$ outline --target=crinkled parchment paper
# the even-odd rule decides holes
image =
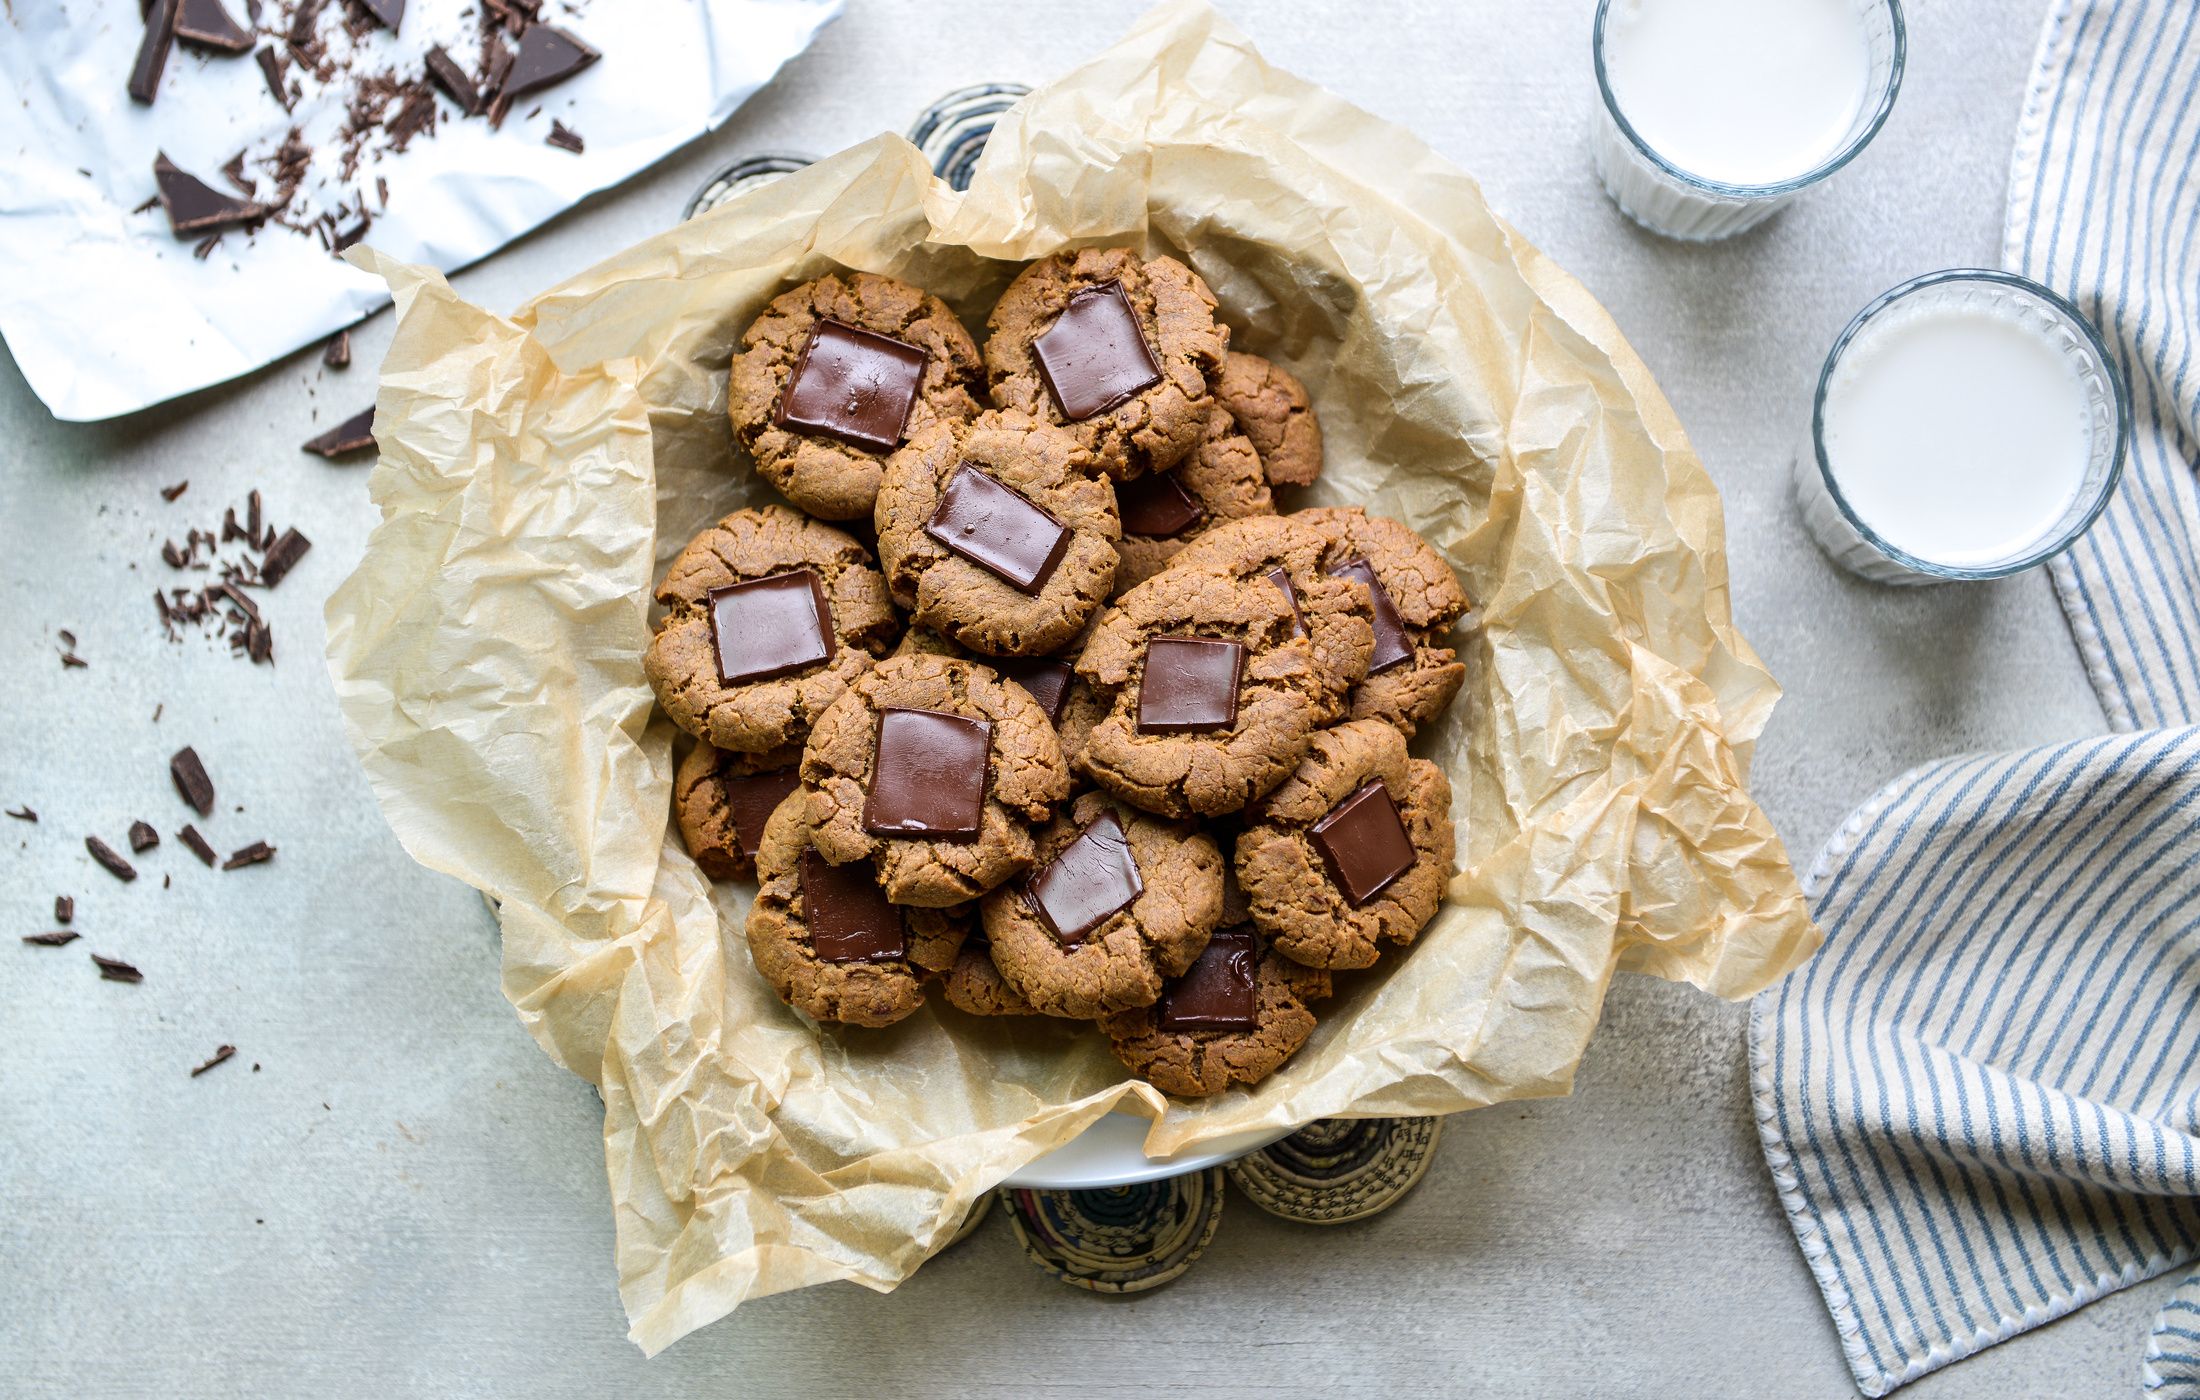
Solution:
[[[935,183],[914,148],[883,135],[618,256],[503,318],[462,302],[436,274],[356,251],[391,283],[402,316],[381,384],[373,492],[386,518],[329,609],[331,667],[350,732],[391,824],[416,859],[480,887],[501,905],[505,993],[549,1054],[601,1086],[621,1285],[636,1341],[652,1352],[751,1298],[837,1278],[890,1289],[944,1243],[980,1193],[1117,1105],[1154,1117],[1151,1153],[1332,1114],[1432,1114],[1567,1090],[1615,969],[1642,971],[1741,998],[1800,962],[1818,942],[1780,842],[1744,789],[1748,753],[1778,690],[1730,622],[1721,505],[1664,399],[1601,307],[1487,209],[1475,184],[1413,137],[1265,64],[1244,38],[1201,5],[1162,8],[1116,47],[1024,101],[997,128],[966,196]],[[1258,1090],[1174,1107],[1124,1076],[1097,1035],[1066,1023],[980,1021],[930,1009],[889,1030],[818,1033],[755,976],[741,933],[747,889],[705,882],[667,829],[673,739],[640,672],[653,579],[694,530],[766,491],[734,457],[723,415],[727,361],[741,331],[775,292],[838,265],[900,276],[943,294],[975,329],[1021,260],[1089,243],[1127,243],[1188,258],[1221,298],[1237,345],[1281,359],[1307,381],[1324,420],[1329,466],[1316,496],[1403,517],[1447,552],[1482,611],[1463,703],[1420,747],[1454,776],[1464,872],[1422,940],[1372,973],[1345,975],[1310,1045]]]

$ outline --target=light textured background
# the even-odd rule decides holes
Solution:
[[[327,466],[294,445],[369,400],[388,316],[355,333],[356,367],[330,374],[311,352],[184,402],[105,426],[58,426],[0,364],[0,804],[31,803],[44,822],[0,825],[0,930],[46,928],[52,894],[74,892],[85,940],[64,950],[0,949],[0,1389],[36,1395],[440,1394],[1036,1395],[1145,1386],[1220,1394],[1494,1390],[1513,1395],[1843,1396],[1851,1390],[1834,1335],[1768,1183],[1748,1110],[1742,1009],[1661,984],[1622,980],[1572,1096],[1453,1119],[1427,1182],[1389,1216],[1333,1233],[1286,1227],[1233,1198],[1210,1254],[1177,1286],[1133,1300],[1100,1300],[1050,1283],[1024,1262],[1000,1219],[886,1298],[841,1285],[756,1304],[647,1363],[622,1337],[595,1098],[537,1053],[497,994],[495,931],[473,892],[412,866],[386,831],[341,737],[321,663],[320,603],[355,558],[370,522],[363,466]],[[1814,553],[1783,488],[1820,357],[1864,300],[1917,271],[1995,260],[2006,166],[2041,0],[1913,0],[1910,76],[1887,130],[1834,186],[1735,243],[1699,250],[1640,234],[1605,203],[1584,158],[1590,4],[1495,0],[1231,3],[1269,57],[1416,131],[1482,180],[1494,205],[1599,294],[1657,374],[1726,495],[1739,620],[1789,691],[1760,748],[1754,786],[1801,863],[1871,788],[1927,757],[2097,733],[2102,724],[2044,577],[1910,593],[1856,584]],[[456,281],[476,301],[506,307],[669,222],[712,169],[753,149],[830,150],[905,123],[941,90],[978,79],[1045,80],[1114,38],[1139,11],[1133,0],[1087,0],[1076,17],[1017,1],[850,0],[848,16],[722,132]],[[273,670],[158,638],[146,593],[166,576],[156,545],[257,487],[317,548],[267,604],[279,646]],[[1912,1386],[1917,1398],[2126,1393],[2161,1283],[2138,1288]],[[282,849],[272,866],[216,876],[168,841],[127,889],[89,863],[79,838],[182,817],[163,764],[186,741],[203,753],[223,796],[209,833],[224,850],[264,835]],[[86,949],[137,961],[143,986],[99,983]],[[54,657],[57,628],[73,628],[91,669],[63,672]],[[196,1081],[185,1071],[226,1040],[239,1059]],[[155,489],[188,476],[191,491],[171,507]]]

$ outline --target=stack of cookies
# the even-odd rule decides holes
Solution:
[[[1442,556],[1406,526],[1349,508],[1278,513],[1275,498],[1320,474],[1321,434],[1302,385],[1275,364],[1230,349],[1209,289],[1178,260],[1090,248],[1031,263],[994,307],[983,352],[941,300],[903,282],[864,273],[826,276],[785,293],[748,329],[731,369],[729,409],[737,439],[788,502],[730,514],[683,549],[656,595],[666,609],[644,663],[665,714],[699,741],[678,767],[675,818],[687,849],[712,879],[758,882],[746,934],[756,968],[789,1004],[819,1022],[880,1027],[912,1014],[932,987],[969,1015],[1057,1017],[1095,1023],[1130,1070],[1171,1094],[1204,1096],[1263,1079],[1306,1042],[1335,970],[1365,968],[1416,937],[1438,908],[1455,854],[1448,779],[1407,744],[1454,700],[1465,675],[1450,638],[1469,601]]]

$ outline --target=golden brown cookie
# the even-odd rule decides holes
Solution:
[[[1024,688],[1038,703],[1067,745],[1063,724],[1075,680],[1071,659],[1080,644],[1074,641],[1064,649],[1048,656],[1028,657],[986,657],[975,654],[923,626],[912,626],[904,635],[893,655],[934,655],[970,661],[990,668],[999,676]]]
[[[761,474],[794,503],[814,515],[831,520],[867,519],[872,511],[887,454],[935,423],[973,418],[983,406],[980,356],[972,339],[950,309],[936,297],[892,278],[854,271],[822,277],[782,293],[746,331],[729,376],[728,411],[736,438],[751,453]]]
[[[994,890],[980,906],[993,963],[1026,1003],[1043,1014],[1087,1020],[1153,1003],[1166,979],[1180,975],[1198,955],[1221,917],[1224,858],[1213,840],[1185,823],[1166,821],[1123,804],[1105,793],[1087,792],[1038,834],[1035,862],[1026,878]]]
[[[1225,523],[1194,540],[1175,560],[1177,567],[1225,573],[1249,585],[1257,583],[1286,592],[1311,643],[1322,683],[1315,723],[1328,725],[1346,716],[1352,691],[1367,675],[1374,643],[1366,585],[1329,572],[1322,561],[1331,541],[1327,532],[1306,524],[1302,514],[1257,517]]]
[[[1379,718],[1395,725],[1409,738],[1444,711],[1465,681],[1465,669],[1450,644],[1452,628],[1470,604],[1454,572],[1434,548],[1404,524],[1353,507],[1301,511],[1295,518],[1325,533],[1324,570],[1380,585],[1380,596],[1370,596],[1375,642],[1368,675],[1352,692],[1350,714],[1354,719]]]
[[[1410,944],[1441,905],[1455,851],[1449,779],[1434,763],[1408,757],[1405,739],[1394,726],[1375,720],[1359,720],[1319,733],[1299,769],[1264,800],[1235,844],[1235,875],[1249,902],[1251,920],[1269,936],[1277,950],[1298,963],[1329,969],[1363,968],[1377,961],[1381,943]]]
[[[1217,408],[1210,413],[1208,433],[1198,448],[1179,466],[1117,485],[1116,494],[1122,529],[1114,591],[1118,596],[1160,571],[1188,545],[1229,520],[1273,514],[1273,502],[1261,463],[1247,437],[1238,431],[1228,414]]]
[[[1194,450],[1205,434],[1212,380],[1220,373],[1229,331],[1214,319],[1215,299],[1202,280],[1172,257],[1142,258],[1131,249],[1094,249],[1060,253],[1028,265],[1007,288],[990,317],[985,357],[994,403],[1069,429],[1091,453],[1098,470],[1119,481],[1174,466]]]
[[[696,537],[674,560],[655,596],[667,610],[644,656],[644,669],[665,714],[684,730],[721,749],[756,754],[802,742],[815,718],[892,646],[900,627],[883,578],[855,538],[781,506],[736,511]]]
[[[1090,473],[1090,456],[1069,433],[1019,413],[992,411],[970,422],[939,423],[921,433],[891,459],[877,500],[876,521],[882,564],[896,602],[913,611],[916,621],[983,655],[1042,655],[1076,637],[1107,596],[1117,565],[1118,521],[1113,490]]]
[[[705,874],[715,880],[745,879],[752,875],[764,828],[774,809],[799,783],[800,746],[790,746],[762,754],[737,754],[698,742],[676,769],[674,789],[674,819],[685,848]]]
[[[1212,816],[1239,810],[1287,776],[1304,754],[1321,707],[1323,685],[1312,647],[1284,593],[1270,586],[1250,587],[1226,573],[1177,568],[1170,569],[1132,590],[1103,613],[1076,664],[1077,674],[1101,696],[1107,708],[1083,739],[1080,768],[1097,783],[1134,805],[1167,816]]]
[[[1000,975],[981,931],[975,931],[965,942],[943,984],[943,993],[949,1003],[968,1014],[979,1016],[1028,1016],[1038,1014]]]
[[[915,654],[882,660],[820,718],[805,749],[802,771],[805,788],[817,792],[817,846],[835,864],[870,859],[889,898],[898,904],[945,908],[978,897],[1029,864],[1035,851],[1031,831],[1069,791],[1069,777],[1053,727],[1029,692],[998,677],[988,666]]]
[[[786,1003],[817,1020],[875,1027],[891,1024],[911,1014],[924,1000],[923,982],[951,967],[969,926],[969,910],[905,908],[885,902],[866,863],[832,865],[816,849],[815,811],[809,794],[799,794],[779,806],[766,826],[757,861],[760,885],[744,931],[756,968]]]
[[[1308,1041],[1317,1022],[1309,1004],[1331,994],[1329,973],[1293,962],[1262,946],[1257,932],[1247,925],[1216,933],[1189,972],[1169,986],[1155,1005],[1118,1014],[1100,1022],[1118,1058],[1135,1074],[1167,1093],[1187,1097],[1213,1096],[1234,1084],[1256,1084],[1271,1074]]]
[[[1262,357],[1232,349],[1214,386],[1215,397],[1254,446],[1272,487],[1308,486],[1319,477],[1324,460],[1320,427],[1304,385],[1292,374]]]

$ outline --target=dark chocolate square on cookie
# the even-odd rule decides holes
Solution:
[[[775,413],[775,423],[784,428],[825,435],[858,447],[885,453],[898,447],[923,379],[928,353],[921,347],[829,319],[818,320],[802,347]]]
[[[924,527],[926,534],[947,548],[982,566],[1025,594],[1038,594],[1044,587],[1066,549],[1070,532],[1052,515],[981,470],[965,464],[951,475],[933,514]]]
[[[819,575],[812,569],[800,569],[710,590],[707,596],[720,677],[728,685],[788,676],[832,659],[837,649],[830,608]]]
[[[1332,878],[1355,908],[1364,905],[1415,865],[1417,853],[1385,784],[1378,777],[1362,784],[1310,827],[1310,834],[1329,869]]]
[[[1374,647],[1369,669],[1370,675],[1379,673],[1410,659],[1413,653],[1413,643],[1390,597],[1367,558],[1356,558],[1331,571],[1332,576],[1348,578],[1365,584],[1370,592]]]
[[[753,859],[760,848],[763,830],[771,815],[799,783],[799,767],[741,777],[726,777],[721,780],[738,847],[742,854]]]
[[[1105,812],[1027,882],[1026,893],[1035,910],[1060,943],[1074,948],[1097,926],[1138,898],[1144,888],[1138,866],[1117,816],[1111,811]]]
[[[1258,952],[1251,928],[1241,926],[1216,932],[1192,967],[1164,991],[1159,1004],[1158,1027],[1170,1031],[1246,1031],[1258,1028],[1256,983]]]
[[[991,722],[925,709],[888,709],[881,715],[869,791],[864,810],[864,828],[874,835],[957,841],[975,840],[981,829],[992,727]]]
[[[1229,729],[1235,722],[1244,649],[1239,642],[1167,636],[1154,638],[1148,644],[1139,689],[1136,727],[1139,733],[1158,734],[1203,733]]]
[[[1199,504],[1179,483],[1175,470],[1147,475],[1117,486],[1117,501],[1123,531],[1127,534],[1151,538],[1173,538],[1199,521],[1204,513]]]
[[[831,963],[892,961],[905,957],[906,943],[902,911],[886,899],[867,860],[835,866],[811,849],[801,855],[799,873],[804,919],[818,960]]]
[[[1119,279],[1075,293],[1057,319],[1033,341],[1033,351],[1041,374],[1058,408],[1068,421],[1082,421],[1117,406],[1161,379],[1160,369]]]
[[[1045,712],[1050,724],[1059,724],[1072,676],[1072,669],[1068,663],[1053,657],[1005,657],[992,659],[991,664],[1002,677],[1017,684],[1033,697]]]

